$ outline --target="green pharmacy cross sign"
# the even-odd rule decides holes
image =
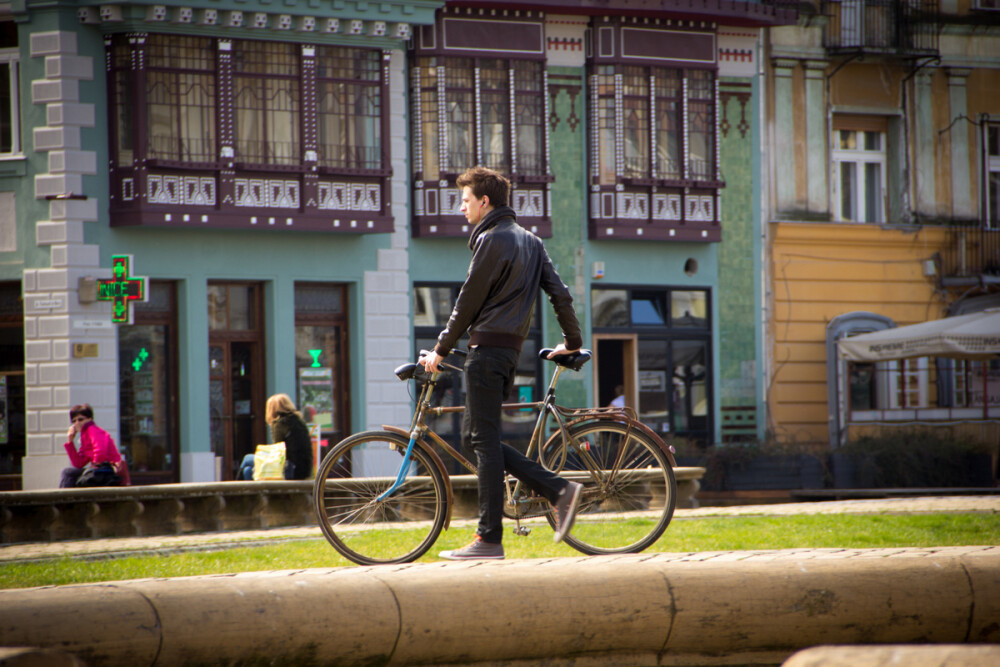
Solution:
[[[98,300],[112,301],[112,322],[119,324],[131,324],[133,320],[133,309],[129,307],[129,301],[147,301],[147,278],[129,276],[132,255],[113,255],[112,260],[112,279],[98,279]]]

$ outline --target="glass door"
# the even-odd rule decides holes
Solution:
[[[237,480],[238,467],[244,456],[254,452],[256,445],[268,442],[264,416],[264,381],[262,351],[263,334],[259,327],[261,322],[261,290],[258,284],[214,283],[209,285],[208,298],[210,332],[209,341],[209,389],[211,446],[216,458],[216,478],[220,480]]]

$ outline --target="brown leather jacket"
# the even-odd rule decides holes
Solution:
[[[562,329],[566,348],[573,350],[582,346],[581,330],[573,306],[573,300],[567,287],[558,276],[540,239],[517,224],[514,210],[508,207],[498,207],[488,213],[472,232],[468,244],[473,253],[466,281],[461,289],[446,327],[439,336],[435,351],[445,357],[467,329],[470,334],[470,344],[513,348],[519,350],[529,329],[532,311],[540,288],[546,292]]]

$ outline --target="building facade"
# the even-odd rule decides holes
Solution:
[[[4,430],[0,431],[0,484],[5,488],[52,488],[67,460],[62,449],[70,405],[91,402],[98,423],[112,433],[130,464],[134,483],[231,480],[243,455],[269,438],[262,411],[268,395],[287,392],[302,410],[320,442],[333,443],[355,430],[408,422],[412,398],[391,372],[430,345],[446,319],[470,258],[454,180],[468,165],[484,164],[510,174],[518,220],[541,237],[576,301],[587,344],[599,353],[593,368],[563,385],[560,398],[570,404],[607,404],[620,388],[645,422],[663,433],[706,446],[729,438],[759,435],[763,426],[761,237],[762,30],[795,18],[777,2],[732,2],[607,3],[600,10],[574,0],[525,3],[351,2],[120,3],[28,2],[0,5],[0,335]],[[513,398],[537,398],[548,373],[535,351],[559,340],[558,326],[542,302],[523,352]],[[511,414],[506,431],[517,442],[525,420]],[[460,381],[442,399],[461,403]]]
[[[850,364],[836,357],[836,339],[1000,305],[1000,232],[998,228],[1000,107],[1000,6],[979,0],[928,0],[894,3],[843,0],[801,4],[798,24],[768,31],[767,141],[770,147],[766,270],[768,326],[767,388],[769,428],[780,441],[839,445],[858,435],[920,424],[967,424],[975,438],[997,442],[995,406],[1000,399],[1000,367],[997,363],[923,358],[873,364]]]

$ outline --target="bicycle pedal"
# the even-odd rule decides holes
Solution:
[[[513,534],[520,536],[528,536],[531,532],[531,528],[526,526],[518,526],[513,529]]]

